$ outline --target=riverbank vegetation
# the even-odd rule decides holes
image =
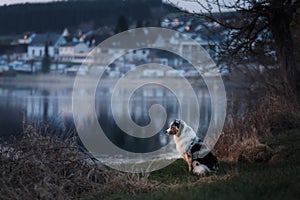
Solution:
[[[79,147],[75,138],[64,139],[60,137],[46,134],[37,130],[33,126],[28,126],[24,131],[22,140],[18,140],[12,139],[11,142],[2,142],[0,148],[0,167],[1,173],[0,178],[1,184],[0,199],[72,199],[87,198],[102,191],[106,193],[112,194],[116,192],[130,192],[131,194],[146,191],[150,191],[156,184],[143,181],[140,175],[122,173],[117,171],[111,170],[99,164]]]
[[[273,151],[272,159],[267,163],[263,163],[221,162],[221,170],[217,173],[202,177],[197,177],[192,175],[185,170],[184,162],[179,160],[170,166],[160,171],[158,171],[150,175],[149,180],[160,180],[165,187],[160,188],[155,192],[151,194],[138,194],[135,199],[284,199],[297,199],[300,194],[298,189],[300,185],[298,181],[300,177],[299,172],[300,168],[299,161],[300,163],[299,149],[300,133],[299,129],[279,133],[269,138],[261,141],[270,147]]]
[[[23,139],[1,143],[0,159],[1,174],[0,178],[1,184],[0,199],[7,199],[130,199],[134,198],[139,199],[180,199],[187,196],[193,199],[198,199],[199,195],[208,199],[219,199],[228,198],[235,199],[272,198],[276,199],[286,197],[294,200],[299,194],[298,187],[300,154],[299,154],[300,129],[292,129],[288,131],[281,130],[273,133],[271,129],[280,124],[274,122],[267,116],[277,116],[275,111],[270,111],[262,110],[255,113],[251,112],[242,118],[232,117],[233,123],[227,120],[224,130],[214,150],[216,154],[221,160],[221,167],[219,172],[199,177],[189,173],[186,164],[180,159],[165,168],[150,174],[133,174],[116,171],[96,163],[94,159],[79,146],[76,138],[72,137],[66,139],[56,136],[51,136],[44,131],[38,130],[31,126],[24,128]],[[262,123],[271,125],[263,136],[256,135],[267,129],[257,126]],[[292,123],[294,119],[288,118]]]

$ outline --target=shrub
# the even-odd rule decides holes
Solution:
[[[74,199],[90,197],[97,193],[111,193],[125,191],[128,193],[132,193],[152,190],[155,184],[150,183],[139,174],[128,174],[109,169],[99,164],[78,146],[75,138],[63,139],[56,136],[38,133],[34,127],[30,126],[24,131],[22,140],[13,140],[7,143],[2,143],[0,147],[0,167],[1,173],[0,178],[1,184],[0,199]]]
[[[262,137],[268,137],[275,133],[298,127],[300,126],[300,112],[299,105],[296,100],[283,98],[285,97],[269,93],[254,104],[255,106],[249,106],[241,113],[240,111],[232,112],[232,111],[228,113],[222,133],[215,147],[214,151],[219,158],[224,160],[231,161],[254,162],[269,161],[272,156],[272,150],[266,145],[260,143],[259,139]]]

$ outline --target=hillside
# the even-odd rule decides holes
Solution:
[[[81,25],[88,24],[96,28],[105,25],[112,25],[116,24],[118,17],[124,15],[130,22],[143,21],[150,21],[153,23],[157,23],[164,16],[171,11],[175,11],[175,8],[161,3],[161,0],[98,0],[84,1],[81,0],[77,1],[70,1],[46,3],[34,4],[20,4],[0,7],[0,35],[15,34],[19,34],[28,31],[44,32],[49,31],[62,31],[64,27],[75,28]]]

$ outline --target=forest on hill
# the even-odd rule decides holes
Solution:
[[[175,8],[162,3],[161,0],[91,0],[87,1],[79,0],[56,2],[49,3],[21,4],[5,6],[0,7],[0,35],[15,34],[19,34],[28,31],[42,32],[51,31],[58,32],[56,31],[61,31],[66,27],[75,28],[82,24],[90,24],[96,27],[107,25],[112,25],[116,24],[119,17],[124,15],[130,22],[139,21],[158,21],[168,13],[176,10]]]

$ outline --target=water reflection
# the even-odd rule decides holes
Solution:
[[[19,135],[22,131],[22,121],[25,116],[27,123],[33,123],[37,125],[46,124],[50,130],[60,133],[65,133],[74,127],[72,112],[72,87],[56,89],[58,88],[18,87],[20,86],[0,86],[0,114],[1,126],[0,133],[1,137],[7,138],[8,135],[12,134]],[[162,131],[147,139],[137,138],[124,134],[122,130],[118,127],[113,117],[111,107],[111,99],[112,91],[111,87],[102,87],[97,89],[95,102],[95,108],[99,123],[105,133],[110,133],[106,135],[112,142],[123,149],[133,152],[148,152],[156,150],[169,143],[172,138],[165,135],[163,131],[173,119],[178,117],[179,107],[177,99],[172,92],[165,88],[155,86],[147,86],[139,89],[132,95],[129,106],[131,119],[139,126],[145,126],[150,123],[149,110],[152,105],[158,104],[165,108],[168,120],[163,126]],[[199,98],[200,118],[198,133],[205,133],[208,127],[210,120],[211,112],[210,97],[207,89],[203,87],[194,88]],[[123,116],[127,111],[123,109],[124,103],[121,98],[117,105],[118,115]],[[195,114],[193,105],[189,104],[188,97],[187,97],[188,117],[193,118]],[[155,126],[161,127],[162,120],[158,112],[158,117],[152,119]],[[89,124],[96,123],[91,120],[91,118],[86,117],[84,123]],[[82,99],[88,93],[92,91],[82,91]],[[142,132],[139,134],[147,134]]]
[[[44,128],[48,127],[48,132],[64,133],[68,132],[72,128],[71,107],[71,100],[70,95],[72,90],[68,89],[59,90],[55,89],[43,89],[32,87],[25,87],[15,86],[3,87],[0,88],[0,115],[1,127],[0,131],[1,137],[8,138],[6,137],[12,134],[16,136],[20,135],[23,129],[23,120],[28,124],[32,124],[37,127]]]

